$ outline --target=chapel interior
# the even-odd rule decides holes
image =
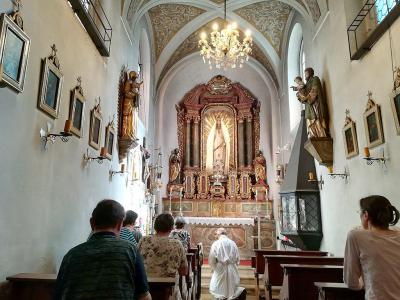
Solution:
[[[163,212],[185,217],[193,249],[201,245],[202,256],[207,257],[217,228],[224,227],[238,246],[243,264],[241,271],[248,293],[247,299],[278,299],[265,283],[263,254],[273,250],[318,251],[343,258],[347,231],[360,225],[359,198],[373,194],[385,195],[395,206],[400,206],[399,174],[400,170],[400,2],[396,0],[37,0],[0,0],[0,299],[10,299],[14,274],[56,274],[66,251],[86,240],[90,230],[89,218],[94,207],[101,199],[113,199],[139,214],[137,226],[144,235],[152,235],[154,217]],[[199,284],[186,299],[211,299],[207,289],[207,264],[204,260],[202,275],[196,268]]]

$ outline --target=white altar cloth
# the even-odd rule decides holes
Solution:
[[[254,224],[254,219],[252,218],[229,218],[207,217],[184,217],[185,220],[187,224],[209,225],[224,225],[222,226],[229,225],[249,225],[253,226]]]

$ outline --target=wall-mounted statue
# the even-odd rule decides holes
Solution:
[[[297,96],[300,102],[305,103],[305,117],[307,121],[308,128],[308,132],[310,137],[329,137],[329,116],[328,112],[326,99],[323,92],[322,87],[321,81],[318,76],[314,76],[314,71],[312,68],[306,68],[305,73],[306,84],[303,88],[300,82],[296,88],[298,91]]]
[[[180,149],[176,148],[175,149],[171,151],[171,154],[169,160],[169,183],[179,183],[180,181],[180,166],[181,164],[180,159],[179,150]]]
[[[124,84],[124,96],[122,114],[122,138],[135,138],[135,123],[136,123],[134,115],[135,110],[139,105],[139,88],[143,82],[136,82],[137,77],[137,73],[135,71],[131,71],[128,75],[126,80]]]
[[[256,156],[254,160],[254,169],[256,181],[258,183],[266,183],[266,160],[261,150],[257,151]]]

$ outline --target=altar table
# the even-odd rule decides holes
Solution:
[[[209,251],[213,242],[215,241],[216,237],[215,233],[218,228],[222,227],[227,230],[228,237],[235,241],[238,247],[241,259],[246,260],[250,260],[253,255],[254,257],[254,249],[257,244],[257,227],[253,218],[230,218],[200,217],[184,217],[187,224],[186,226],[191,236],[191,246],[195,247],[198,243],[202,243],[205,256],[208,257]],[[276,245],[272,233],[276,227],[272,221],[261,222],[261,236],[263,248],[268,249],[274,249]]]

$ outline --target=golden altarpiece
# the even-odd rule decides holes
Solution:
[[[163,208],[165,212],[170,212],[174,215],[181,215],[190,219],[212,219],[229,220],[233,224],[242,226],[231,226],[228,230],[238,244],[245,248],[252,249],[254,245],[254,218],[259,214],[272,220],[272,203],[268,199],[268,188],[266,176],[266,164],[265,159],[260,149],[260,102],[246,89],[239,83],[233,83],[228,78],[219,75],[214,77],[206,84],[198,85],[185,95],[183,99],[176,105],[177,113],[178,143],[177,148],[172,151],[169,161],[169,182],[167,186],[167,197],[163,198]],[[213,240],[212,232],[219,225],[224,225],[224,222],[210,224],[199,221],[196,226],[189,226],[193,241],[202,241],[206,249]],[[275,243],[272,232],[274,228],[272,221],[263,223],[262,234],[262,245],[264,249],[274,247]],[[239,220],[252,220],[252,225],[247,230]],[[250,252],[245,251],[244,255],[248,256]],[[204,242],[204,236],[209,239]]]

